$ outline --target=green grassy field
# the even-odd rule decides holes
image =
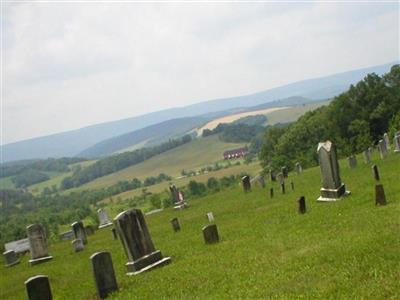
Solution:
[[[0,189],[14,189],[15,187],[14,183],[12,181],[12,177],[14,176],[10,176],[8,177],[0,178]]]
[[[388,206],[376,207],[374,201],[374,182],[370,165],[364,165],[359,156],[359,166],[355,169],[349,169],[345,161],[341,161],[341,177],[351,195],[336,203],[317,203],[321,179],[319,168],[306,169],[300,176],[290,172],[289,179],[295,183],[295,192],[288,187],[285,195],[280,194],[274,182],[275,198],[269,199],[270,181],[265,189],[254,187],[250,193],[244,194],[239,186],[198,199],[189,199],[191,208],[181,211],[166,210],[146,218],[156,248],[173,259],[170,265],[133,277],[125,276],[125,265],[127,261],[120,241],[114,241],[109,228],[97,231],[95,235],[89,236],[89,243],[84,251],[74,254],[69,241],[53,243],[50,247],[50,254],[55,257],[52,261],[32,267],[27,266],[28,257],[23,257],[21,264],[11,268],[1,267],[0,289],[2,299],[26,299],[24,281],[31,276],[42,274],[49,275],[54,299],[95,299],[95,290],[89,257],[96,251],[110,251],[120,289],[111,299],[222,299],[226,298],[333,299],[400,299],[400,293],[400,156],[392,154],[382,162],[375,153],[373,162],[378,165],[388,201]],[[213,211],[221,239],[220,244],[204,245],[201,228],[208,223],[204,214]],[[304,215],[298,215],[296,201],[302,194],[306,197],[308,212]],[[182,229],[179,233],[173,233],[169,221],[172,217],[179,217]]]
[[[205,138],[197,139],[191,142],[161,154],[143,162],[124,169],[106,176],[101,177],[95,180],[83,185],[78,188],[67,191],[74,191],[101,188],[109,186],[123,180],[131,180],[135,177],[142,180],[150,176],[156,176],[160,173],[164,173],[174,177],[180,176],[182,169],[191,170],[202,167],[222,159],[222,155],[225,150],[232,149],[243,146],[243,144],[227,143],[220,141],[217,136],[212,136]]]

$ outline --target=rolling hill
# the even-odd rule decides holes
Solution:
[[[380,74],[387,72],[394,63],[376,66],[308,80],[301,81],[279,87],[248,95],[207,101],[183,107],[164,110],[126,119],[94,125],[76,130],[46,136],[3,145],[1,147],[4,162],[26,159],[70,156],[74,156],[88,148],[104,140],[142,128],[175,118],[190,117],[241,107],[249,107],[276,100],[283,99],[294,96],[301,96],[315,100],[330,98],[346,90],[350,84],[356,83],[367,74],[373,72]]]

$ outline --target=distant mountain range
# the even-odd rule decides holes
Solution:
[[[91,147],[108,139],[132,132],[153,125],[170,120],[175,119],[199,116],[203,118],[205,114],[218,115],[229,110],[260,105],[270,102],[295,96],[299,96],[313,100],[332,98],[344,91],[352,84],[356,83],[369,73],[383,74],[387,72],[394,63],[386,64],[313,79],[306,80],[248,95],[207,101],[183,107],[173,108],[121,120],[94,125],[71,131],[51,135],[3,145],[2,149],[4,162],[26,159],[73,156],[87,153]]]

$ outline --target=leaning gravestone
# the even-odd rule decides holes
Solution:
[[[368,150],[364,150],[363,153],[364,162],[367,164],[371,162],[370,161],[371,159],[369,150],[367,149]]]
[[[352,170],[353,169],[357,167],[357,159],[355,155],[350,155],[352,156],[348,157],[349,166]]]
[[[86,246],[87,242],[87,238],[86,231],[82,222],[80,221],[79,221],[71,224],[72,230],[74,233],[75,239],[81,239],[84,245],[85,244]]]
[[[26,288],[29,300],[52,300],[52,294],[49,281],[48,276],[42,275],[38,275],[28,279],[25,283]]]
[[[288,176],[288,168],[285,166],[284,165],[281,169],[281,171],[283,175],[284,178],[287,178]]]
[[[156,250],[153,243],[144,218],[142,211],[138,209],[133,209],[131,210],[125,211],[119,214],[114,220],[117,231],[128,259],[126,266],[127,268],[127,275],[135,275],[152,269],[159,266],[162,266],[171,262],[171,257],[163,257],[160,250]]]
[[[281,173],[280,173],[277,175],[278,181],[280,185],[284,183],[285,179],[284,180],[284,175]]]
[[[44,229],[42,225],[38,224],[28,225],[27,229],[27,234],[30,246],[31,259],[28,261],[31,266],[51,260],[53,257],[48,254],[48,250],[47,241]]]
[[[79,252],[84,250],[84,245],[82,240],[80,239],[76,239],[71,242],[73,249],[74,252]]]
[[[242,184],[244,192],[249,192],[251,189],[250,177],[246,175],[247,176],[242,177]]]
[[[71,239],[74,237],[74,234],[72,230],[65,232],[60,234],[59,237],[60,240],[63,241]]]
[[[394,148],[394,152],[396,153],[400,153],[400,133],[396,133],[394,138],[393,140]]]
[[[281,183],[280,188],[281,186],[281,193],[284,194],[285,194],[285,190],[286,192],[285,187],[285,183],[283,183],[285,182]]]
[[[291,188],[293,192],[295,190],[294,183],[295,182],[291,181]]]
[[[274,194],[274,189],[272,188],[270,188],[270,198],[273,198]]]
[[[3,253],[3,255],[5,259],[6,265],[5,265],[6,267],[10,267],[20,263],[20,260],[17,254],[12,250],[8,250]]]
[[[202,229],[204,240],[206,244],[210,244],[219,242],[219,236],[218,232],[217,227],[215,224],[211,224],[204,227]]]
[[[382,184],[380,184],[375,186],[375,204],[378,205],[385,205],[387,204],[384,189]]]
[[[107,213],[104,209],[101,208],[97,210],[99,221],[99,229],[114,225],[113,224],[111,220],[110,220]]]
[[[171,219],[170,222],[172,226],[172,227],[175,232],[180,231],[181,227],[180,229],[180,226],[178,218],[174,217],[176,218]]]
[[[265,188],[266,184],[265,185],[265,180],[264,176],[260,175],[259,175],[257,179],[258,179],[258,182],[262,188]]]
[[[28,238],[24,238],[24,239],[14,241],[6,243],[4,246],[5,250],[12,250],[16,253],[24,253],[29,251],[30,247]]]
[[[384,159],[387,155],[387,151],[386,144],[384,140],[379,140],[378,144],[378,148],[381,159]]]
[[[170,185],[169,189],[174,203],[180,202],[179,197],[178,191],[175,185]]]
[[[270,170],[269,175],[270,173],[270,178],[271,182],[274,181],[276,181],[276,177],[274,172],[272,171],[274,170]]]
[[[111,230],[113,235],[113,239],[115,240],[119,239],[118,238],[117,232],[115,228],[112,228]]]
[[[386,148],[387,150],[391,148],[390,144],[390,140],[387,133],[384,133],[383,137],[384,143],[385,141]]]
[[[317,153],[318,153],[320,169],[321,169],[322,183],[322,188],[320,189],[321,195],[318,199],[318,201],[336,201],[346,194],[347,194],[345,186],[341,181],[336,149],[335,145],[331,141],[326,141],[326,142],[318,144]]]
[[[372,167],[374,178],[377,182],[378,180],[379,182],[380,178],[378,166],[374,165]]]
[[[302,167],[300,163],[298,161],[295,165],[296,173],[298,174],[302,173]]]
[[[306,212],[306,204],[305,197],[303,196],[301,196],[298,201],[298,210],[300,214],[305,214]]]
[[[210,223],[214,222],[214,217],[212,212],[208,212],[206,215],[208,220]]]
[[[100,299],[105,299],[109,294],[118,290],[118,287],[114,270],[111,255],[109,252],[98,252],[93,254],[90,258],[92,264],[92,268],[96,287],[98,295]]]

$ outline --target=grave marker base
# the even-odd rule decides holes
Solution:
[[[11,263],[5,265],[5,267],[11,267],[15,265],[20,263],[20,260],[16,260],[18,261],[15,261]]]
[[[136,263],[134,262],[128,262],[126,265],[128,270],[129,271],[125,274],[129,276],[141,274],[141,273],[152,270],[152,269],[166,265],[172,262],[170,257],[166,257],[164,258],[144,267],[139,270],[135,271],[135,267],[133,265]]]
[[[113,223],[111,222],[109,223],[103,224],[98,227],[100,229],[108,227],[113,225]]]
[[[50,260],[53,259],[53,256],[45,256],[47,257],[43,257],[35,259],[30,259],[29,262],[30,266],[36,265]]]
[[[320,189],[321,195],[317,200],[317,201],[322,202],[329,202],[341,200],[342,197],[350,194],[350,191],[346,191],[345,185],[343,183],[339,188],[335,189],[328,189],[322,188]]]

